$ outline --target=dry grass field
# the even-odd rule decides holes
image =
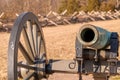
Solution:
[[[87,23],[83,23],[81,24],[64,25],[56,27],[47,27],[43,28],[47,50],[47,54],[48,58],[57,59],[73,59],[75,56],[75,42],[76,34],[81,26]],[[7,80],[7,62],[8,64],[7,57],[8,41],[9,41],[10,33],[0,32],[0,80]],[[120,20],[113,20],[109,21],[105,21],[91,22],[86,24],[91,24],[102,27],[103,28],[108,30],[109,31],[118,32],[120,35]],[[54,74],[47,80],[78,80],[78,75],[64,74]],[[88,75],[90,76],[83,76],[84,80],[93,80],[92,77],[92,75]],[[111,79],[111,80],[120,80],[120,78],[118,79],[117,78],[116,76],[116,79]],[[102,80],[104,79],[100,79],[98,80]]]

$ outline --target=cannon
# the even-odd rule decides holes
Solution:
[[[117,74],[119,73],[120,63],[118,59],[117,60],[119,44],[118,36],[117,32],[109,32],[106,30],[96,26],[88,24],[81,27],[76,37],[75,46],[76,56],[74,59],[70,60],[58,60],[48,59],[46,54],[47,54],[45,42],[43,32],[40,23],[35,15],[31,12],[25,12],[21,14],[20,14],[16,20],[13,26],[10,37],[8,49],[8,80],[17,80],[21,79],[26,80],[42,80],[43,78],[48,79],[50,74],[57,73],[69,73],[78,74],[79,76],[79,80],[82,80],[82,74],[87,74],[91,73],[96,74],[106,74],[106,80],[108,80],[109,76],[113,74]]]
[[[96,52],[96,50],[99,55],[99,58],[102,59],[109,59],[111,55],[112,56],[117,57],[118,55],[118,51],[119,43],[118,36],[117,32],[109,32],[106,30],[99,27],[97,27],[93,25],[88,24],[83,26],[82,26],[79,31],[77,35],[76,43],[76,47],[79,43],[82,47],[83,51],[83,52],[82,54],[88,57],[88,56],[84,54],[87,54],[88,51],[89,55],[93,56],[92,57],[91,59],[94,59],[94,56]],[[94,54],[92,54],[93,52]],[[110,52],[112,53],[109,53]],[[113,53],[115,54],[112,54]]]

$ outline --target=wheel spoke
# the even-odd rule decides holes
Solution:
[[[21,42],[19,42],[19,48],[21,52],[25,58],[26,60],[29,64],[33,64],[33,60],[32,60],[31,56],[29,56],[27,51],[25,49]]]
[[[25,42],[29,55],[32,59],[34,62],[34,55],[31,47],[30,42],[28,38],[27,32],[26,31],[24,27],[22,32]]]
[[[37,58],[38,54],[38,39],[37,28],[36,24],[33,24],[33,35],[35,47],[35,51],[37,55],[36,56]]]
[[[30,74],[23,80],[28,80],[35,76],[35,72],[34,72]]]
[[[45,53],[41,53],[40,57],[40,61],[44,60],[45,56]]]
[[[46,56],[44,55],[45,53],[45,48],[44,44],[43,39],[41,39],[40,48],[40,59],[42,59]]]
[[[21,68],[23,68],[31,70],[35,70],[44,71],[44,68],[41,68],[28,65],[27,64],[17,63],[17,67],[18,66]],[[42,64],[42,63],[41,62],[41,64]]]
[[[40,52],[41,42],[41,36],[39,32],[38,41],[38,56],[40,56]]]
[[[18,66],[22,68],[33,70],[35,70],[35,67],[27,65],[28,64],[17,63],[17,67]]]
[[[31,47],[35,57],[36,54],[35,51],[35,46],[33,36],[32,29],[32,25],[30,21],[28,21],[26,22],[27,26],[27,29],[26,27],[28,36],[30,43]]]

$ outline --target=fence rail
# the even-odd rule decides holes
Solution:
[[[113,20],[120,19],[120,10],[115,10],[114,12],[110,10],[111,11],[104,12],[106,11],[93,11],[89,12],[79,11],[80,12],[75,11],[74,13],[69,16],[65,16],[67,15],[67,10],[63,11],[62,13],[58,14],[57,12],[51,11],[46,15],[44,16],[40,14],[37,14],[38,17],[41,25],[43,27],[48,26],[52,26],[65,25],[69,24],[82,23],[87,22],[98,21]],[[11,29],[13,25],[13,21],[15,20],[6,21],[2,20],[2,18],[5,14],[3,11],[0,15],[0,31],[5,31],[9,32]],[[15,14],[17,18],[19,15],[18,13]]]

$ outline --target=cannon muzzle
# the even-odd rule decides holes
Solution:
[[[88,25],[83,25],[80,29],[77,35],[78,40],[83,46],[88,47],[89,47],[97,49],[101,49],[105,47],[109,44],[111,33],[112,32],[109,32],[106,30],[99,27],[93,25],[87,24]]]

